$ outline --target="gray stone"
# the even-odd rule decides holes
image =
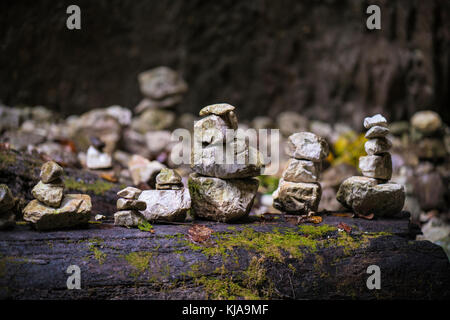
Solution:
[[[378,114],[371,117],[366,117],[364,120],[364,127],[367,129],[369,129],[375,126],[382,126],[387,127],[387,121],[382,115]]]
[[[147,148],[152,156],[155,157],[162,152],[166,150],[171,142],[172,133],[169,131],[165,130],[161,130],[159,131],[152,131],[148,132],[145,134],[145,138],[147,146]]]
[[[142,182],[148,183],[155,179],[157,175],[162,169],[166,167],[166,166],[157,161],[150,161],[147,159],[138,155],[133,155],[129,163],[129,170],[134,184],[137,185]]]
[[[309,160],[298,160],[292,157],[288,162],[287,167],[283,173],[283,178],[285,181],[296,182],[317,182],[320,176],[321,167],[321,163],[317,162],[313,162]]]
[[[309,130],[309,123],[308,119],[295,112],[287,111],[279,114],[276,120],[277,126],[280,130],[283,136],[287,137],[297,132]]]
[[[278,188],[272,195],[274,200],[273,207],[283,212],[287,212],[293,214],[297,214],[304,215],[317,211],[321,196],[322,191],[319,183],[304,183],[302,182],[298,183],[286,181],[280,179]]]
[[[33,223],[34,227],[39,230],[45,230],[67,228],[79,226],[87,224],[89,220],[91,211],[91,199],[88,195],[80,194],[69,194],[64,196],[63,200],[59,208],[50,207],[40,203],[38,200],[32,200],[23,210],[23,214],[24,220]]]
[[[114,105],[107,108],[106,109],[106,113],[117,120],[121,126],[129,126],[131,123],[132,116],[132,112],[128,109],[118,105]]]
[[[386,137],[389,133],[390,131],[387,127],[381,126],[373,126],[367,132],[366,131],[365,138],[369,139],[378,138],[382,138]]]
[[[150,98],[159,100],[169,96],[185,93],[188,89],[187,84],[177,72],[165,66],[161,66],[141,73],[138,75],[138,79],[140,87],[141,93],[145,96]]]
[[[385,153],[389,151],[392,146],[392,144],[390,140],[386,138],[375,138],[367,141],[364,146],[365,150],[368,155],[377,155]]]
[[[88,168],[91,169],[104,169],[111,168],[112,164],[112,157],[108,154],[104,152],[101,152],[92,146],[90,146],[87,152],[86,159],[86,163]]]
[[[152,109],[167,108],[172,107],[180,103],[183,99],[183,95],[181,94],[175,94],[177,95],[169,96],[159,100],[147,98],[145,98],[139,102],[139,103],[134,109],[137,114],[139,114],[150,109]]]
[[[161,171],[156,177],[156,188],[160,190],[176,189],[180,189],[183,187],[182,180],[181,176],[174,170],[166,168],[165,168],[161,170]]]
[[[225,103],[219,103],[221,104],[217,104],[209,105],[201,109],[199,113],[200,116],[206,116],[212,114],[218,115],[219,116],[228,114],[228,112],[236,110],[235,109],[235,107],[229,104]]]
[[[142,201],[129,199],[119,198],[117,201],[116,205],[118,210],[134,210],[141,211],[146,209],[146,203]]]
[[[0,214],[6,212],[10,211],[15,205],[15,200],[8,186],[4,184],[0,184]]]
[[[126,187],[118,192],[117,195],[118,196],[122,198],[128,199],[132,199],[136,200],[142,192],[140,189],[132,187]]]
[[[392,175],[392,162],[391,157],[389,153],[386,153],[381,155],[372,155],[360,157],[359,162],[359,167],[363,175],[367,177],[385,180],[389,180]]]
[[[146,190],[141,193],[139,200],[145,202],[148,207],[144,210],[140,211],[146,220],[154,222],[165,222],[184,221],[186,217],[187,212],[191,207],[191,200],[189,192],[186,188],[179,190]]]
[[[145,220],[141,214],[139,212],[131,210],[126,210],[122,211],[119,211],[114,214],[114,224],[119,226],[130,227],[136,227],[140,224],[144,222],[145,222]]]
[[[39,180],[39,184],[35,185],[31,192],[34,198],[35,198],[44,204],[51,207],[58,208],[60,205],[64,195],[64,185],[61,180],[58,184],[54,182],[46,184]]]
[[[235,134],[228,122],[221,117],[216,115],[210,115],[195,122],[194,125],[194,141],[205,144],[213,144],[224,143],[228,139],[234,139]]]
[[[258,188],[259,183],[257,179],[252,178],[223,180],[218,178],[200,176],[196,174],[191,174],[188,181],[189,189],[192,200],[192,208],[191,213],[198,218],[223,222],[227,222],[237,220],[246,217],[249,213],[254,201]]]
[[[42,165],[40,175],[40,179],[41,179],[43,183],[50,183],[54,181],[59,179],[62,176],[63,172],[63,168],[55,162],[53,161],[47,161]]]
[[[150,109],[143,112],[138,118],[134,118],[131,125],[132,129],[140,133],[144,134],[149,131],[167,130],[172,128],[175,122],[176,116],[174,112],[168,110],[156,109]]]
[[[411,119],[411,125],[416,129],[425,134],[431,134],[439,130],[442,126],[442,121],[440,116],[436,112],[427,110],[429,111],[420,111],[414,114]]]
[[[295,133],[289,136],[287,144],[286,152],[289,156],[297,159],[301,159],[310,160],[315,162],[319,162],[326,158],[329,152],[329,147],[327,142],[322,138],[312,133],[308,132],[298,132],[300,133]]]

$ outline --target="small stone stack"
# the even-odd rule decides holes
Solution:
[[[194,217],[223,222],[227,222],[242,218],[248,215],[256,195],[259,183],[257,179],[251,178],[261,174],[261,170],[264,166],[261,153],[257,150],[247,145],[244,139],[239,139],[235,133],[238,126],[238,121],[234,111],[235,107],[227,103],[210,105],[202,109],[198,115],[205,117],[194,123],[194,146],[192,150],[191,168],[195,173],[190,175],[188,183],[192,201],[192,213]]]
[[[139,197],[142,192],[141,190],[133,187],[127,187],[127,188],[120,190],[117,194],[119,198],[116,204],[119,211],[114,214],[114,220],[116,225],[130,227],[136,227],[145,220],[139,211],[145,210],[147,206],[145,202],[138,200]]]
[[[289,135],[286,153],[291,157],[280,181],[277,189],[273,194],[273,206],[280,211],[303,215],[307,214],[309,215],[317,211],[322,192],[319,180],[322,167],[322,162],[327,156],[329,152],[329,147],[326,141],[321,137],[309,132],[300,132]]]
[[[414,145],[414,149],[417,155],[421,159],[435,161],[443,159],[448,155],[448,151],[445,145],[444,141],[445,132],[444,127],[445,127],[439,114],[430,110],[420,111],[414,114],[411,119],[411,135]]]
[[[41,179],[37,185],[33,188],[31,193],[36,200],[32,200],[23,210],[24,220],[33,223],[36,229],[41,230],[45,230],[74,227],[87,224],[90,217],[91,209],[91,200],[88,195],[80,194],[72,194],[64,195],[64,184],[61,178],[63,174],[63,169],[56,162],[48,161],[41,168],[40,177]]]
[[[346,207],[350,208],[355,212],[362,215],[368,215],[373,214],[377,216],[385,216],[394,215],[402,210],[405,199],[405,190],[403,186],[396,183],[388,182],[392,175],[392,162],[390,153],[388,152],[392,144],[386,137],[389,132],[386,119],[382,115],[378,114],[372,117],[368,117],[364,119],[364,127],[368,130],[365,136],[368,140],[365,144],[365,150],[368,155],[364,156],[359,159],[359,167],[364,177],[354,176],[347,179],[342,183],[337,194],[337,200]]]
[[[147,208],[141,212],[145,219],[152,222],[181,222],[185,220],[188,211],[191,207],[191,199],[188,189],[184,188],[181,177],[175,170],[163,168],[156,178],[156,190],[144,190],[139,197],[139,200],[145,202],[147,206]]]
[[[111,168],[112,164],[112,157],[108,153],[104,152],[105,143],[96,137],[91,137],[91,146],[88,148],[86,158],[86,164],[89,169],[106,169]]]
[[[11,227],[15,225],[15,214],[13,210],[15,206],[15,200],[8,186],[4,184],[0,184],[0,230],[6,229]]]

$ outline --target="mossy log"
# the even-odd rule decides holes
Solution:
[[[44,161],[35,155],[33,156],[26,153],[19,152],[11,149],[7,150],[0,150],[0,184],[6,184],[11,190],[13,194],[18,200],[17,210],[17,218],[21,219],[21,210],[27,203],[33,199],[31,192],[32,188],[39,182],[40,169]],[[97,214],[112,215],[116,210],[116,202],[117,198],[116,193],[125,186],[120,184],[107,181],[103,179],[98,175],[90,171],[76,168],[64,168],[64,174],[63,179],[65,186],[65,193],[85,193],[91,196],[93,205],[92,212],[93,215]]]
[[[31,231],[28,226],[18,226],[10,231],[0,232],[0,297],[19,299],[225,299],[233,298],[266,299],[449,299],[450,267],[448,259],[442,248],[427,241],[414,241],[417,229],[410,226],[408,218],[367,220],[331,215],[323,215],[323,222],[317,225],[296,223],[284,216],[262,219],[253,218],[238,224],[195,222],[213,229],[212,236],[205,243],[194,243],[187,239],[192,224],[154,225],[150,232],[117,227],[110,223],[90,224],[89,229],[48,232]],[[81,289],[68,290],[66,285],[69,275],[65,272],[71,264],[81,268]],[[381,271],[381,289],[368,290],[366,283],[368,278],[367,268],[371,265],[378,265]],[[341,222],[351,227],[350,233],[337,228]]]

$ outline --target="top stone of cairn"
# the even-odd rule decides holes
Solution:
[[[138,80],[140,85],[140,89],[143,95],[152,99],[158,100],[170,96],[185,93],[188,88],[187,84],[177,72],[167,67],[162,66],[140,73],[138,76]]]
[[[43,164],[41,168],[40,177],[43,183],[50,183],[57,180],[62,176],[63,172],[63,168],[53,161],[48,161]]]
[[[161,185],[177,185],[182,183],[182,179],[180,175],[174,170],[166,168],[163,168],[157,176],[156,179],[156,184]]]
[[[229,112],[235,110],[235,107],[229,104],[225,103],[219,103],[221,104],[217,104],[209,105],[201,109],[199,113],[200,116],[206,116],[212,114],[219,115],[217,116],[225,115]]]
[[[364,120],[364,127],[367,129],[369,129],[375,126],[378,126],[387,127],[387,121],[381,114],[377,114],[371,117],[366,117]]]
[[[321,137],[310,132],[298,132],[300,133],[295,133],[289,136],[286,148],[286,151],[289,156],[300,160],[304,159],[306,160],[310,160],[314,162],[319,162],[326,158],[329,152],[329,147],[327,142]]]

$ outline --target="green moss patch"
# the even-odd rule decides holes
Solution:
[[[82,180],[76,180],[72,178],[65,178],[64,182],[66,189],[76,190],[82,192],[88,192],[93,193],[96,195],[104,195],[102,194],[117,186],[114,184],[100,179],[95,181],[92,183],[87,183]],[[123,184],[120,188],[125,187]]]

